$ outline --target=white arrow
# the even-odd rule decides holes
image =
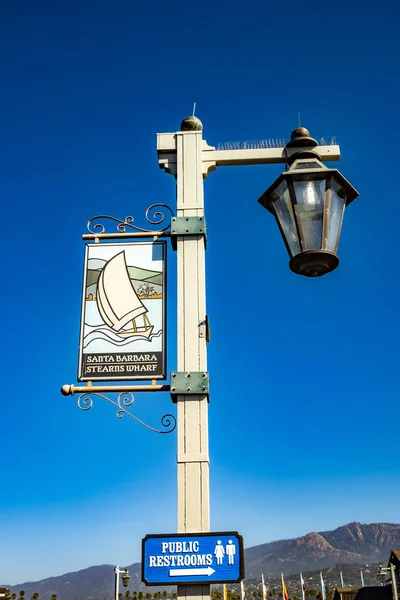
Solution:
[[[169,574],[170,577],[187,576],[205,575],[210,576],[216,571],[210,567],[205,568],[199,568],[177,569],[170,569]]]

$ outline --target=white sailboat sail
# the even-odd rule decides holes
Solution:
[[[130,278],[125,259],[125,252],[123,251],[108,261],[102,270],[98,279],[96,299],[99,312],[102,318],[107,325],[116,332],[125,337],[136,335],[142,335],[149,337],[153,328],[152,325],[136,326],[135,319],[140,316],[145,315],[148,311],[137,295]],[[129,322],[133,322],[133,328],[128,330],[122,330]]]

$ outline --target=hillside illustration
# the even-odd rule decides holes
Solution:
[[[140,299],[161,299],[163,296],[163,276],[162,272],[149,270],[134,266],[128,266],[127,269],[133,286]],[[86,300],[96,300],[96,295],[97,283],[101,272],[107,261],[96,258],[89,258],[88,263],[86,282]]]

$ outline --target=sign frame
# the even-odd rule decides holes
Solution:
[[[96,243],[85,244],[85,249],[81,306],[78,365],[78,381],[144,381],[160,379],[166,379],[166,345],[167,323],[166,313],[167,291],[167,243],[164,239],[155,241]],[[160,247],[162,269],[161,276],[162,301],[161,314],[161,330],[162,338],[161,349],[155,353],[153,350],[139,351],[132,350],[128,352],[124,351],[122,345],[122,352],[94,352],[90,354],[83,351],[83,345],[85,325],[86,296],[88,277],[90,248],[116,248],[114,258],[128,247],[137,247],[141,246]],[[118,371],[104,373],[88,373],[88,368],[85,362],[85,356],[112,357],[121,361],[118,365]],[[143,357],[143,362],[138,362],[139,367],[144,369],[146,364],[144,358],[147,356],[157,358],[155,365],[157,372],[143,370],[135,374],[127,373],[127,363],[121,360],[130,357],[136,357],[140,361]],[[104,328],[108,324],[104,322]],[[138,302],[143,304],[139,298]],[[133,359],[132,364],[136,364]]]
[[[240,583],[245,577],[244,546],[243,537],[236,531],[223,531],[221,532],[192,532],[184,533],[162,534],[147,534],[142,540],[141,571],[141,581],[147,586],[176,585],[207,585],[229,583]],[[230,579],[211,579],[209,578],[201,580],[198,579],[194,580],[189,579],[185,581],[172,581],[172,580],[152,582],[145,578],[145,550],[147,540],[157,538],[161,539],[178,538],[218,537],[220,536],[231,536],[237,539],[239,547],[239,574],[238,578]]]

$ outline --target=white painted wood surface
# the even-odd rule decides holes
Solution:
[[[178,447],[177,461],[178,479],[178,532],[210,532],[209,469],[208,438],[208,404],[207,395],[186,396],[182,395],[177,397],[177,409],[178,423],[177,427]],[[200,325],[206,317],[205,294],[205,248],[203,236],[180,236],[177,240],[177,253],[178,273],[177,277],[178,295],[178,371],[207,371],[206,342],[205,337],[200,337]],[[177,217],[195,216],[204,216],[204,204],[202,162],[202,132],[179,132],[175,134],[176,152],[177,206]],[[178,585],[178,599],[205,600],[210,598],[210,585]]]

